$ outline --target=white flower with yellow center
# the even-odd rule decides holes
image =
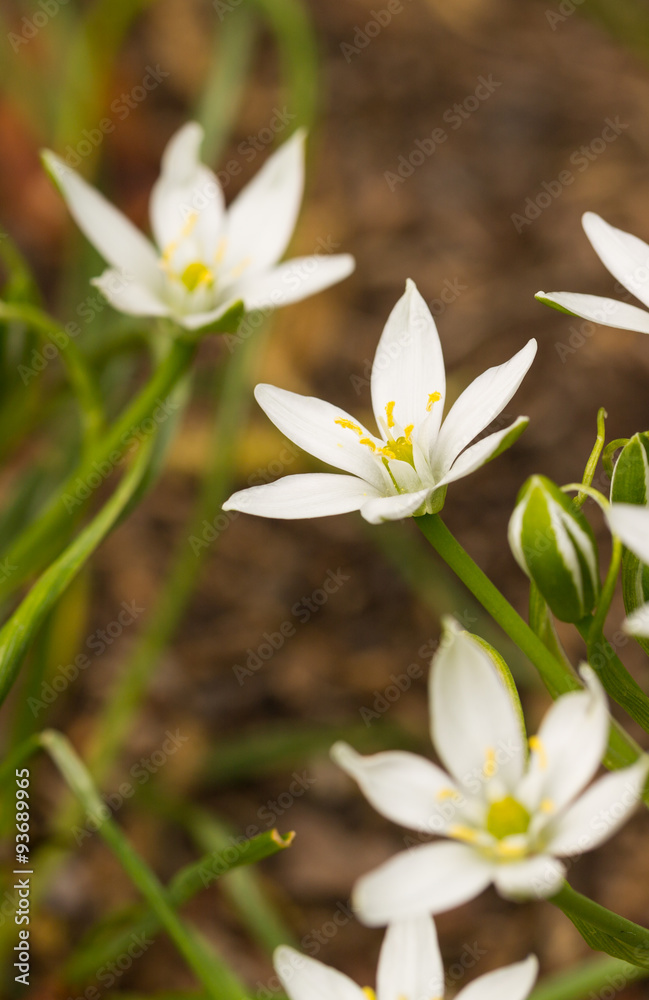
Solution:
[[[406,752],[385,752],[364,758],[343,742],[334,746],[332,756],[358,783],[368,800],[381,814],[407,828],[448,838],[448,842],[422,843],[400,854],[359,880],[355,889],[354,904],[361,919],[369,925],[382,925],[408,917],[444,911],[470,900],[493,882],[501,894],[509,898],[548,897],[559,891],[566,869],[559,859],[596,848],[621,826],[638,803],[649,768],[646,756],[633,765],[602,777],[584,792],[598,768],[608,741],[609,719],[605,694],[594,672],[585,665],[581,673],[587,688],[561,696],[548,712],[536,736],[526,740],[521,710],[482,644],[448,619],[441,646],[432,663],[430,682],[431,734],[438,754],[449,773],[425,759]]]
[[[160,176],[153,188],[149,208],[155,246],[119,211],[52,152],[44,152],[44,163],[59,187],[78,226],[111,267],[93,282],[115,308],[130,315],[169,317],[188,329],[199,329],[217,321],[235,303],[242,300],[247,310],[273,308],[296,302],[347,277],[355,267],[351,255],[316,255],[279,264],[294,230],[303,193],[304,173],[304,132],[296,132],[266,163],[226,210],[222,189],[216,175],[198,159],[204,131],[197,123],[187,123],[172,138],[163,153]]]
[[[649,308],[649,245],[637,237],[612,226],[595,213],[587,212],[582,216],[582,223],[587,237],[603,264],[618,282]],[[568,292],[545,293],[541,291],[536,294],[537,299],[559,310],[605,326],[649,334],[649,312],[635,305],[600,296]]]
[[[223,507],[257,515],[280,518],[301,518],[338,514],[358,509],[371,524],[434,512],[442,508],[447,485],[472,473],[514,443],[529,421],[525,416],[471,444],[509,403],[534,359],[537,344],[533,339],[508,362],[484,372],[459,396],[442,423],[445,394],[445,369],[440,341],[432,314],[411,279],[389,317],[378,346],[371,374],[372,405],[379,432],[374,435],[345,411],[325,401],[266,385],[256,386],[255,398],[282,433],[310,454],[350,475],[320,473],[293,475],[268,484],[235,493]]]
[[[434,923],[430,917],[420,917],[391,924],[386,933],[379,958],[376,992],[369,987],[361,988],[344,974],[285,945],[275,950],[274,957],[275,969],[290,1000],[442,1000],[444,993],[444,970]],[[488,973],[475,979],[456,994],[456,1000],[525,1000],[534,985],[538,971],[536,956],[529,956],[526,960]]]

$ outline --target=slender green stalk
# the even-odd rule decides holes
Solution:
[[[617,993],[627,985],[649,975],[649,970],[637,967],[617,958],[606,957],[588,961],[567,970],[545,978],[530,995],[529,1000],[582,1000],[593,993],[599,993],[605,986]]]
[[[282,836],[275,830],[270,830],[248,841],[220,850],[211,850],[200,859],[186,866],[175,875],[166,889],[169,902],[176,910],[212,883],[244,866],[255,864],[288,848],[293,841],[293,834]],[[65,975],[73,982],[83,982],[95,970],[126,951],[134,936],[148,938],[155,936],[162,925],[157,914],[150,910],[143,912],[139,909],[134,913],[123,913],[111,916],[110,923],[119,929],[109,936],[97,936],[95,931],[91,932],[90,938],[83,941],[66,964]]]
[[[22,322],[35,329],[46,343],[53,343],[58,349],[61,360],[66,369],[70,383],[75,393],[80,407],[85,445],[90,450],[104,429],[105,419],[101,394],[97,383],[83,356],[72,339],[61,326],[44,312],[32,305],[0,302],[0,320]]]
[[[67,740],[59,733],[49,730],[41,733],[41,744],[50,755],[67,783],[82,805],[88,816],[98,828],[99,834],[110,848],[133,883],[138,889],[212,1000],[240,1000],[245,991],[234,975],[216,957],[198,934],[182,921],[175,911],[168,894],[153,873],[132,847],[116,823],[106,815],[104,804],[95,788],[89,773]]]
[[[446,527],[439,514],[418,517],[417,521],[424,535],[439,554],[498,623],[506,634],[514,641],[535,666],[553,698],[581,687],[576,675],[562,662],[558,660],[478,566]],[[641,750],[622,728],[612,719],[606,765],[612,768],[627,766],[638,758]]]
[[[318,100],[318,63],[317,44],[310,17],[302,0],[250,0],[269,23],[277,39],[283,77],[289,94],[291,112],[296,114],[296,125],[311,128],[315,117]]]
[[[41,562],[42,557],[54,540],[65,539],[76,515],[84,508],[80,498],[80,487],[85,487],[84,494],[88,489],[88,477],[102,476],[104,470],[110,471],[122,462],[128,450],[132,449],[143,432],[142,425],[165,400],[171,391],[187,371],[195,353],[197,342],[180,337],[173,342],[167,356],[144,387],[92,451],[76,468],[45,507],[41,514],[19,537],[4,555],[13,569],[11,575],[0,583],[0,602],[12,593]]]
[[[140,446],[140,451],[132,466],[108,501],[91,522],[48,568],[34,585],[12,616],[0,630],[0,705],[4,701],[15,680],[28,645],[59,598],[97,547],[111,530],[129,502],[146,471],[153,439]]]
[[[583,484],[589,487],[591,487],[599,459],[605,444],[605,422],[607,415],[605,408],[599,408],[597,416],[597,437],[591,453],[587,462],[583,476]],[[585,491],[580,491],[573,501],[576,508],[581,509],[588,495]]]
[[[560,891],[548,900],[556,906],[572,921],[590,946],[621,958],[649,971],[649,930],[609,910],[575,890],[565,881]]]

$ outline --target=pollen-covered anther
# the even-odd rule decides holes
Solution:
[[[376,1000],[376,995],[374,990],[370,987],[362,987],[362,991],[369,1000]]]
[[[489,779],[495,776],[498,770],[498,763],[496,757],[495,750],[490,747],[485,752],[485,763],[483,766],[483,773],[485,778]]]
[[[531,752],[536,754],[538,756],[539,764],[542,770],[545,770],[547,766],[547,755],[543,743],[537,735],[530,736],[528,741]]]
[[[444,788],[439,791],[436,796],[438,800],[443,801],[448,799],[452,799],[461,800],[461,795],[456,789],[450,788]]]
[[[395,421],[393,413],[395,406],[395,401],[391,401],[387,403],[385,408],[387,421],[387,425],[389,429],[395,426]]]
[[[427,412],[431,412],[433,405],[441,399],[441,395],[438,391],[429,394],[427,403],[426,408]]]

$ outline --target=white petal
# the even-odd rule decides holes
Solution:
[[[279,308],[300,301],[325,289],[343,280],[355,270],[355,260],[350,254],[332,255],[319,254],[308,257],[295,258],[260,274],[255,274],[234,283],[227,288],[228,295],[243,298],[247,310]]]
[[[610,225],[595,213],[587,212],[582,219],[584,230],[595,251],[604,265],[614,277],[646,305],[649,305],[649,246],[640,239]]]
[[[254,487],[236,492],[223,505],[223,511],[235,510],[254,515],[283,519],[295,519],[334,515],[360,509],[361,505],[375,492],[369,484],[355,477],[336,474],[312,473],[287,476],[272,483]]]
[[[273,958],[274,967],[290,1000],[367,1000],[366,995],[360,987],[344,974],[312,958],[306,956],[287,946],[281,946],[274,951]]]
[[[273,423],[291,440],[313,456],[328,464],[359,476],[383,492],[389,478],[382,464],[374,455],[370,447],[360,443],[361,439],[374,440],[367,430],[345,411],[323,400],[305,396],[265,384],[259,384],[255,390],[255,396],[259,404]],[[335,421],[355,424],[358,431]]]
[[[178,317],[178,322],[186,328],[193,330],[201,329],[214,323],[226,313],[235,303],[237,299],[228,299],[207,312],[187,313]],[[237,331],[233,328],[232,333]]]
[[[532,749],[528,771],[519,789],[519,794],[530,810],[535,811],[542,800],[549,800],[555,812],[563,809],[590,781],[599,767],[608,741],[609,717],[606,696],[601,684],[591,668],[584,664],[580,671],[586,683],[586,690],[573,692],[560,696],[546,714],[537,735],[530,742]]]
[[[369,523],[378,524],[384,521],[400,520],[412,516],[424,503],[433,491],[429,487],[412,493],[383,497],[368,500],[361,508],[361,514]]]
[[[492,880],[493,867],[475,851],[464,844],[447,842],[421,845],[399,854],[359,880],[354,891],[354,905],[361,920],[369,926],[381,926],[410,917],[439,913],[460,905],[480,894]]]
[[[492,433],[468,448],[456,459],[448,473],[437,483],[438,487],[453,482],[470,474],[496,457],[511,446],[525,430],[529,422],[529,417],[519,417],[515,422],[505,429]]]
[[[596,781],[584,794],[579,797],[557,821],[548,847],[551,852],[560,856],[574,855],[593,849],[612,836],[625,822],[640,802],[649,769],[649,758],[643,756],[636,764],[609,774]]]
[[[200,258],[206,264],[213,260],[222,236],[224,209],[223,193],[216,175],[199,161],[199,153],[204,134],[201,126],[194,122],[189,122],[179,129],[170,140],[162,156],[161,173],[152,190],[150,202],[150,214],[152,230],[161,250],[179,242],[186,233],[200,248]]]
[[[475,792],[476,782],[486,786],[491,777],[497,777],[510,790],[514,789],[524,771],[525,749],[520,719],[510,696],[490,657],[477,641],[448,618],[440,647],[433,660],[430,677],[431,736],[441,760],[458,782]]]
[[[227,244],[223,269],[238,267],[249,260],[252,271],[261,271],[275,264],[284,254],[294,230],[302,198],[304,182],[304,130],[299,130],[270,157],[251,181],[241,192],[230,206],[227,213]]]
[[[444,995],[444,970],[434,921],[428,916],[419,916],[390,924],[386,933],[380,955],[377,976],[377,1000],[427,1000]]]
[[[445,371],[441,345],[433,317],[426,303],[412,280],[408,279],[405,292],[393,309],[384,328],[375,356],[371,376],[371,388],[373,411],[380,428],[386,424],[386,407],[394,402],[393,417],[399,427],[404,428],[411,425],[418,429],[425,421],[427,438],[426,450],[435,439],[440,425],[444,406],[445,388]],[[432,393],[439,393],[441,398],[427,407]]]
[[[54,154],[48,151],[42,155],[45,165],[58,186],[77,225],[108,263],[122,273],[132,276],[137,283],[159,292],[163,285],[163,277],[159,265],[158,256],[153,246],[139,230],[98,192]]]
[[[456,1000],[525,1000],[531,991],[538,974],[538,961],[533,954],[524,961],[495,970],[477,978],[457,994]]]
[[[369,802],[381,815],[403,826],[429,833],[441,833],[447,829],[451,818],[449,812],[455,803],[461,803],[462,797],[447,774],[431,762],[414,754],[402,751],[384,752],[365,757],[359,754],[345,743],[339,742],[332,747],[331,756],[357,783]],[[445,807],[444,814],[439,810],[442,800]]]
[[[547,854],[532,857],[516,862],[504,863],[498,866],[494,879],[497,890],[506,898],[516,900],[536,898],[547,898],[558,891],[565,875],[565,866],[551,855]]]
[[[477,378],[467,387],[450,410],[443,423],[431,459],[431,464],[439,476],[445,475],[460,452],[497,417],[516,392],[533,361],[537,350],[536,340],[531,339],[523,349],[502,365],[492,367]]]
[[[558,307],[560,311],[606,326],[645,333],[649,333],[649,313],[633,305],[604,297],[578,293],[562,292],[547,293],[540,291],[535,294],[536,299],[549,305]]]
[[[607,515],[607,519],[612,532],[618,536],[626,547],[630,549],[643,563],[649,564],[649,508],[633,504],[614,503],[610,507]]]
[[[170,309],[146,286],[139,283],[116,269],[110,268],[103,272],[102,275],[92,280],[92,284],[99,288],[103,295],[114,308],[129,315],[146,316],[164,316],[170,314]]]
[[[645,603],[639,607],[627,617],[623,624],[623,629],[629,634],[644,638],[649,638],[649,603]]]

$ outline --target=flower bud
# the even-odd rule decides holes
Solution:
[[[620,453],[614,468],[610,492],[611,502],[649,506],[649,432],[640,432],[631,437]],[[624,554],[622,569],[623,596],[626,613],[630,616],[649,601],[649,567],[643,564],[628,548]],[[645,638],[635,638],[649,654],[649,643]]]
[[[629,503],[643,505],[649,505],[649,432],[639,432],[629,439],[621,451],[614,468],[610,493],[611,502]]]
[[[508,535],[510,546],[518,564],[536,585],[555,616],[562,621],[577,622],[592,611],[596,603],[600,587],[597,545],[591,528],[584,516],[575,508],[570,499],[548,478],[539,475],[530,477],[521,489],[509,524]]]

